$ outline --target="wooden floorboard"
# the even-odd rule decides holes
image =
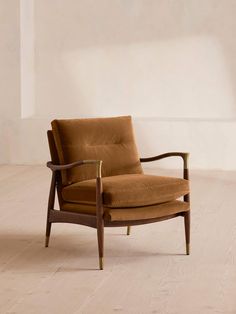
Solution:
[[[197,314],[213,313],[236,314],[236,209],[235,204],[236,182],[236,173],[219,171],[192,171],[191,178],[192,223],[191,242],[191,256],[185,256],[184,225],[182,217],[154,224],[132,227],[130,236],[126,236],[126,228],[106,228],[105,233],[105,270],[98,271],[98,260],[96,230],[83,226],[60,224],[53,225],[49,248],[44,248],[45,223],[48,191],[50,182],[50,171],[42,166],[0,166],[0,212],[1,216],[0,235],[0,313],[45,314],[88,314],[124,313]],[[155,174],[178,175],[176,171],[156,170]]]

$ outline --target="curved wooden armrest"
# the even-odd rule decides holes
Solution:
[[[101,172],[102,160],[80,160],[69,164],[61,165],[54,165],[51,161],[47,162],[46,166],[52,170],[52,171],[65,170],[73,168],[79,166],[87,164],[95,164],[97,169],[96,174],[97,177],[101,177]]]
[[[186,160],[186,166],[185,164],[186,168],[185,166],[186,169],[188,165],[187,164],[188,156],[189,158],[189,153],[183,152],[168,152],[170,153],[166,153],[159,155],[155,156],[146,158],[140,158],[140,162],[150,162],[158,160],[169,157],[177,156],[182,157],[185,162]]]
[[[102,160],[80,160],[69,164],[61,165],[55,165],[50,161],[46,163],[47,167],[51,169],[53,173],[52,177],[52,181],[54,192],[50,192],[55,198],[55,188],[56,184],[55,177],[56,171],[66,170],[69,169],[79,166],[87,164],[92,164],[96,165],[96,206],[97,224],[101,224],[102,223],[103,215],[103,206],[102,191],[103,191],[101,174]],[[50,204],[50,209],[54,206]],[[53,205],[54,203],[54,198],[53,200]]]
[[[159,155],[155,156],[146,158],[140,158],[140,162],[150,162],[158,160],[169,157],[177,156],[182,158],[183,159],[184,169],[184,178],[188,180],[189,175],[188,174],[188,161],[189,153],[183,152],[168,152],[170,153],[166,153]]]

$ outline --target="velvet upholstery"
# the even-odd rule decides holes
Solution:
[[[105,210],[104,219],[110,221],[125,221],[142,220],[149,219],[158,218],[171,215],[182,212],[185,212],[189,210],[189,203],[184,202],[175,200],[176,201],[168,202],[156,205],[139,207],[131,208],[108,208]]]
[[[175,200],[176,199],[189,193],[189,181],[179,178],[168,177],[139,174],[129,174],[127,175],[123,175],[111,176],[102,178],[103,186],[103,204],[108,207],[132,207],[152,205]],[[69,202],[92,204],[96,204],[96,180],[94,179],[93,179],[75,183],[65,187],[62,190],[62,197],[64,201]]]
[[[112,176],[124,174],[142,174],[142,170],[134,138],[132,124],[130,115],[122,117],[87,119],[78,119],[56,120],[52,121],[52,129],[59,159],[60,164],[67,164],[78,160],[95,159],[103,161],[102,172],[102,177]],[[71,184],[80,181],[91,179],[95,177],[95,165],[84,165],[83,168],[76,168],[62,171],[62,181],[63,185]]]
[[[185,212],[189,210],[189,203],[181,201],[175,200],[176,201],[167,202],[156,205],[138,207],[130,208],[114,208],[104,207],[104,219],[107,221],[127,221],[149,219],[158,218],[182,212]],[[90,205],[74,203],[64,203],[62,206],[62,210],[71,212],[75,212],[85,214],[96,215],[96,205]]]

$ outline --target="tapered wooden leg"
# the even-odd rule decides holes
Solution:
[[[49,243],[50,236],[51,230],[51,223],[47,221],[46,228],[46,232],[45,243],[45,247],[48,247]]]
[[[52,176],[50,190],[49,194],[48,205],[47,215],[46,228],[46,234],[45,243],[45,247],[48,247],[51,230],[51,223],[49,222],[50,214],[50,210],[54,208],[55,196],[56,179],[56,175],[54,171],[52,174]]]
[[[190,255],[190,211],[187,211],[184,216],[185,230],[186,247],[186,254],[189,255]]]
[[[131,235],[130,234],[131,227],[129,226],[127,226],[127,235]]]
[[[100,270],[103,270],[103,261],[104,245],[104,224],[103,222],[98,226],[97,231],[98,244],[99,258],[99,266]]]
[[[103,270],[103,263],[104,243],[104,229],[103,210],[103,205],[102,190],[101,171],[101,163],[100,163],[98,168],[97,169],[96,188],[96,204],[97,224],[97,237],[98,241],[99,261],[99,266],[100,270]]]

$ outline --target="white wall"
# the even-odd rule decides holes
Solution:
[[[80,1],[76,0],[64,1],[58,0],[54,1],[40,0],[35,5],[36,73],[36,114],[40,116],[55,115],[111,115],[132,114],[139,117],[192,118],[212,119],[217,118],[236,118],[235,94],[236,72],[235,56],[236,52],[236,42],[235,1],[209,1],[189,0],[181,1],[151,0],[111,1],[107,0],[93,1]]]
[[[8,120],[11,119],[19,118],[20,114],[20,66],[19,43],[20,39],[19,24],[19,4],[17,0],[11,0],[7,1],[1,0],[0,3],[0,163],[8,161],[9,155],[9,147],[7,139],[7,128]]]
[[[17,98],[14,106],[9,100],[9,108],[15,108],[19,115],[12,119],[10,114],[3,119],[6,126],[1,142],[7,142],[8,154],[1,159],[5,162],[17,163],[43,163],[48,157],[48,150],[46,140],[46,130],[51,119],[58,117],[91,117],[133,114],[138,144],[141,154],[150,155],[172,150],[190,151],[192,168],[223,169],[236,169],[236,144],[232,135],[236,130],[236,23],[235,19],[236,5],[235,0],[184,0],[180,1],[152,0],[111,1],[107,0],[96,1],[88,0],[21,0],[21,100]],[[14,5],[14,11],[19,13],[18,1],[3,1],[4,5]],[[19,25],[19,20],[15,19],[11,27]],[[11,36],[8,32],[5,35],[7,42]],[[13,89],[18,90],[19,84]]]

